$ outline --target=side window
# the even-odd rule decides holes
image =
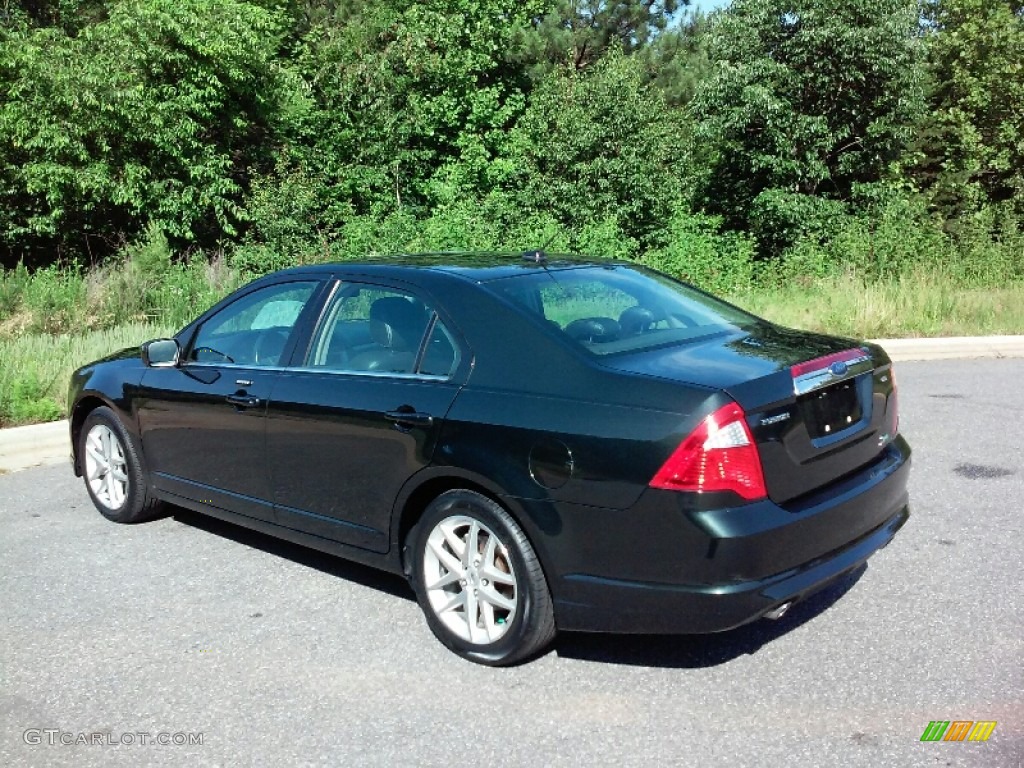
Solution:
[[[419,367],[418,372],[426,375],[449,376],[457,369],[460,359],[458,347],[450,333],[438,318],[434,324]]]
[[[419,299],[405,292],[388,288],[351,283],[341,285],[328,306],[314,342],[309,363],[311,367],[337,371],[389,373],[412,373],[421,344],[432,314]]]
[[[303,309],[314,293],[317,283],[311,281],[279,284],[260,289],[230,304],[208,320],[199,328],[189,355],[189,361],[211,363],[228,363],[259,366],[279,366],[288,340]]]

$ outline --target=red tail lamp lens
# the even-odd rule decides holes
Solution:
[[[651,487],[681,491],[707,492],[712,491],[732,491],[748,501],[764,498],[767,494],[760,457],[746,421],[745,413],[737,403],[730,403],[720,408],[700,422],[690,435],[686,437],[649,483]]]

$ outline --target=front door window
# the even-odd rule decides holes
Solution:
[[[284,365],[283,355],[292,332],[303,309],[317,286],[317,282],[291,282],[270,286],[257,290],[234,302],[203,323],[197,334],[188,356],[191,362],[267,367]]]

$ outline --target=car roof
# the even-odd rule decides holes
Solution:
[[[629,263],[619,260],[575,257],[561,254],[550,254],[537,250],[525,252],[432,252],[384,255],[342,262],[328,262],[291,268],[273,274],[352,274],[400,277],[411,277],[412,273],[427,270],[460,276],[475,282],[484,282],[529,273],[597,266],[624,265]]]

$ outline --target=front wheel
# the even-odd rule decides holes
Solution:
[[[83,423],[79,438],[79,452],[86,488],[97,510],[111,521],[122,523],[134,523],[150,518],[158,512],[159,503],[150,497],[138,453],[124,427],[112,409],[104,406],[90,412]]]
[[[421,607],[435,636],[452,651],[474,662],[495,666],[510,665],[536,654],[551,642],[555,632],[552,602],[539,559],[521,528],[497,502],[470,490],[452,490],[441,495],[431,503],[410,535],[409,548],[412,559],[411,579]]]

